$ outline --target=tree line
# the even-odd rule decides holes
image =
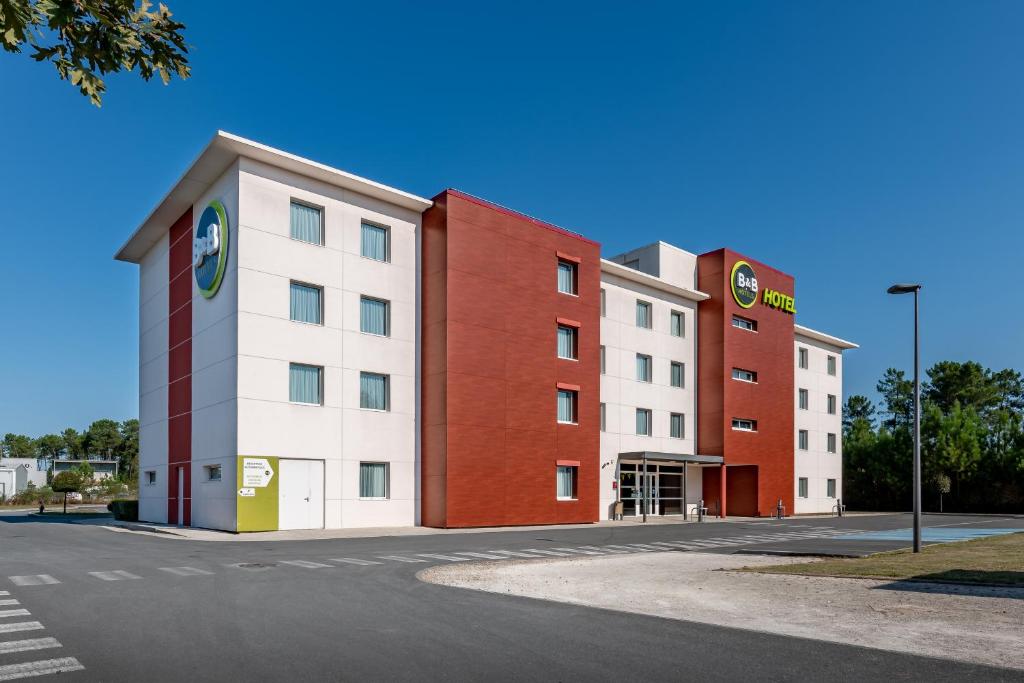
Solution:
[[[1024,379],[1019,371],[1008,369],[993,371],[976,362],[941,361],[928,369],[921,387],[921,444],[923,509],[929,510],[1002,512],[1021,511],[1024,504]],[[843,408],[844,497],[850,509],[910,510],[912,498],[913,429],[913,381],[901,370],[889,368],[878,382],[879,406],[860,394],[848,397]]]
[[[95,420],[82,432],[70,427],[57,434],[47,434],[34,438],[22,434],[6,433],[2,443],[4,457],[34,458],[46,460],[100,458],[118,461],[118,480],[127,483],[138,482],[139,423],[137,419],[131,419],[120,422],[110,419]]]

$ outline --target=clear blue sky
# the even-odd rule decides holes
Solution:
[[[0,53],[4,162],[0,170],[3,245],[0,249],[0,430],[39,434],[105,417],[130,418],[137,412],[137,268],[111,258],[218,127],[425,196],[451,185],[584,233],[603,243],[606,255],[661,239],[698,253],[727,245],[796,276],[798,322],[859,342],[863,349],[847,354],[846,393],[870,393],[886,366],[910,367],[910,300],[883,294],[893,280],[923,281],[923,362],[974,358],[989,366],[1024,368],[1024,329],[1017,304],[1024,239],[1024,4],[1015,2],[772,2],[641,5],[529,2],[498,9],[487,3],[326,3],[289,6],[166,0],[187,28],[194,78],[165,87],[129,76],[111,77],[103,109],[93,107],[46,65]]]

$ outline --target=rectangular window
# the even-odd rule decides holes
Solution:
[[[798,367],[801,369],[808,369],[809,365],[808,358],[808,350],[805,348],[798,348]]]
[[[146,485],[156,485],[156,471],[146,471],[144,480]]]
[[[389,484],[388,479],[389,469],[387,463],[371,462],[360,462],[359,497],[363,499],[380,500],[387,499],[389,494]]]
[[[557,393],[557,422],[565,424],[577,424],[577,392],[572,390],[559,389]]]
[[[836,376],[836,357],[831,355],[827,356],[827,371],[829,375]]]
[[[685,368],[683,363],[672,361],[670,368],[670,383],[672,387],[683,388],[685,385]]]
[[[290,214],[290,237],[294,239],[318,245],[323,245],[322,214],[321,209],[306,205],[292,200]]]
[[[389,259],[389,229],[387,228],[364,222],[361,225],[361,256],[386,263]]]
[[[736,418],[732,418],[732,430],[755,432],[757,429],[757,423],[755,420]]]
[[[804,410],[808,410],[809,403],[809,399],[808,390],[802,388],[798,390],[798,403],[799,409]]]
[[[365,333],[382,336],[390,336],[389,301],[362,296],[360,300],[360,331]]]
[[[670,315],[670,332],[672,336],[679,337],[683,337],[685,334],[684,319],[683,313],[678,311],[672,311]]]
[[[652,411],[649,409],[636,408],[636,435],[651,436],[652,434]]]
[[[754,332],[757,332],[757,323],[753,320],[734,315],[732,318],[732,326],[741,329]]]
[[[809,434],[807,430],[798,430],[798,448],[801,450],[808,450],[809,446]]]
[[[651,303],[637,300],[636,305],[636,326],[642,328],[651,329],[652,325]]]
[[[680,413],[672,413],[670,416],[670,437],[681,439],[685,437],[684,415]]]
[[[222,469],[220,465],[205,465],[204,469],[206,476],[206,480],[212,482],[221,481],[222,477]]]
[[[289,368],[289,400],[294,403],[318,405],[322,404],[322,367],[292,363]]]
[[[652,368],[653,362],[651,356],[642,354],[636,354],[636,380],[650,383],[652,380]]]
[[[826,495],[830,498],[836,498],[836,479],[827,479]]]
[[[365,372],[360,372],[360,408],[364,409],[384,411],[389,410],[389,376],[384,374]]]
[[[802,477],[798,479],[798,497],[803,498],[808,498],[808,479]]]
[[[606,374],[606,351],[605,346],[601,345],[599,348],[600,370],[600,374]]]
[[[606,317],[606,291],[602,288],[600,291],[600,313],[601,317]]]
[[[827,398],[827,410],[828,414],[835,415],[837,410],[837,399],[835,395],[830,394]]]
[[[827,451],[833,454],[837,452],[837,435],[834,433],[827,433]]]
[[[323,317],[323,290],[319,287],[300,283],[292,281],[290,285],[290,320],[320,325]]]
[[[575,500],[577,497],[577,472],[578,468],[575,466],[564,466],[558,465],[556,471],[556,496],[558,500]]]
[[[755,372],[738,368],[732,368],[732,379],[745,382],[756,383],[757,381],[757,373]]]
[[[577,291],[577,265],[569,261],[559,259],[557,266],[557,286],[559,292],[572,295],[576,295]]]
[[[600,431],[606,431],[606,403],[600,403]]]
[[[559,325],[557,328],[557,357],[564,359],[570,359],[575,360],[577,357],[577,331],[574,327]]]

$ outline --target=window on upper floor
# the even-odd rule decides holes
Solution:
[[[808,354],[808,349],[802,347],[798,349],[798,367],[801,369],[808,369],[809,365]]]
[[[649,383],[652,382],[652,369],[653,361],[651,356],[642,354],[636,354],[636,380]]]
[[[558,465],[556,468],[556,500],[577,500],[577,493],[578,467],[573,465]]]
[[[735,315],[732,316],[732,326],[741,329],[748,331],[755,332],[757,331],[757,322],[754,320]]]
[[[685,385],[685,368],[684,363],[673,361],[670,366],[670,384],[672,387],[683,388]]]
[[[732,429],[735,430],[740,431],[757,432],[757,424],[756,420],[740,418],[732,418]]]
[[[213,465],[204,465],[204,472],[206,476],[206,481],[213,482],[221,481],[222,477],[222,470],[221,465],[217,464]]]
[[[600,403],[600,431],[606,431],[606,403]]]
[[[567,260],[559,259],[557,265],[557,292],[573,295],[577,295],[577,264]]]
[[[809,404],[809,397],[808,390],[802,388],[798,390],[798,406],[800,410],[808,410]]]
[[[145,485],[150,486],[156,484],[156,471],[146,471],[144,474],[144,479]]]
[[[807,430],[798,430],[798,450],[808,450],[809,446],[809,434]]]
[[[577,403],[578,399],[577,392],[573,390],[563,389],[558,389],[557,394],[557,422],[565,424],[577,424]]]
[[[650,409],[636,408],[636,435],[651,436],[652,434],[652,412]]]
[[[604,345],[599,346],[600,372],[600,374],[606,374],[606,349]]]
[[[829,394],[827,397],[827,410],[828,414],[835,415],[837,411],[837,396]]]
[[[600,291],[600,317],[606,317],[606,291],[602,288]]]
[[[837,371],[836,364],[836,357],[832,355],[827,356],[827,371],[829,375],[835,376]]]
[[[292,200],[290,208],[290,238],[317,245],[324,245],[323,234],[322,209]]]
[[[381,336],[390,336],[390,306],[388,301],[365,296],[360,297],[360,331],[364,333]]]
[[[389,411],[390,376],[385,374],[368,372],[360,372],[360,409],[383,411]]]
[[[680,413],[670,413],[670,437],[681,439],[685,437],[685,430],[684,415]]]
[[[636,303],[636,326],[641,328],[650,329],[652,328],[652,305],[648,302],[638,300]]]
[[[289,402],[313,405],[321,405],[323,390],[323,368],[319,366],[291,363],[289,367]]]
[[[670,316],[670,335],[677,337],[684,337],[685,333],[684,314],[679,311],[671,311]]]
[[[373,224],[363,221],[361,225],[361,236],[360,245],[362,257],[382,262],[388,262],[390,258],[390,232],[387,227]]]
[[[827,451],[833,454],[837,452],[837,435],[834,433],[827,433]]]
[[[737,368],[732,368],[732,379],[745,382],[753,383],[757,383],[757,373],[753,371]]]
[[[826,496],[830,498],[836,498],[836,479],[829,478],[826,482]]]
[[[798,479],[798,497],[803,498],[808,498],[808,478],[802,477]]]
[[[317,286],[293,281],[290,284],[290,319],[293,321],[309,323],[319,325],[323,325],[323,289]]]
[[[557,358],[574,360],[577,359],[577,328],[563,325],[557,325]]]

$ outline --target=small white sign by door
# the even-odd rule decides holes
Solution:
[[[241,497],[255,497],[256,493],[254,488],[240,488],[237,494]]]
[[[268,460],[263,458],[243,458],[243,486],[249,488],[253,487],[262,488],[266,487],[270,482],[273,477],[274,472]]]

